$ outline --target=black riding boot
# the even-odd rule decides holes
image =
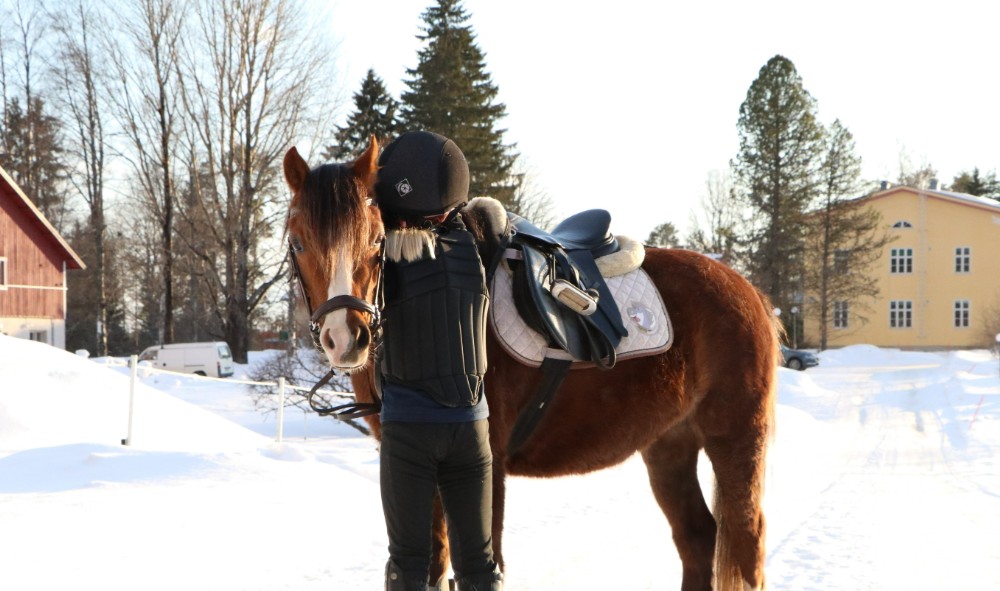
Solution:
[[[503,591],[503,576],[499,569],[496,569],[492,572],[457,579],[457,587],[458,591]]]
[[[386,563],[385,578],[385,591],[427,591],[428,588],[426,579],[407,578],[402,570],[391,560]]]

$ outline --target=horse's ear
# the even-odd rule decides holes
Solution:
[[[290,188],[294,193],[298,193],[304,185],[309,172],[309,168],[306,162],[299,154],[294,146],[286,153],[283,162],[284,173],[286,181]]]
[[[353,173],[363,182],[365,186],[370,188],[374,187],[377,173],[377,163],[379,152],[378,142],[376,138],[373,134],[370,139],[370,145],[358,158],[352,165]]]

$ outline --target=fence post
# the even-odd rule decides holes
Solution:
[[[280,443],[283,441],[283,427],[285,398],[285,377],[278,377],[278,398],[277,421],[278,422],[277,429],[277,436],[276,441]]]
[[[131,446],[132,441],[133,425],[134,402],[137,376],[137,366],[138,356],[134,354],[129,358],[130,372],[130,390],[129,401],[128,424],[127,437],[122,441],[122,445]]]

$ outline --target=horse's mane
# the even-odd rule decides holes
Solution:
[[[366,210],[367,189],[352,172],[349,166],[342,164],[326,164],[310,171],[300,192],[295,215],[300,216],[303,232],[307,234],[301,238],[316,246],[316,252],[325,259],[331,256],[334,248],[346,246],[356,258],[366,252],[366,244],[369,239],[369,222]],[[330,261],[324,259],[324,264],[328,265]]]

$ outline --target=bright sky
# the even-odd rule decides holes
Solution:
[[[780,53],[794,62],[806,88],[817,101],[819,117],[825,124],[839,118],[855,136],[865,180],[896,179],[903,155],[913,168],[930,163],[945,184],[962,170],[1000,168],[1000,81],[999,7],[991,3],[956,0],[945,3],[886,1],[815,3],[788,1],[744,2],[645,2],[636,0],[557,2],[534,0],[465,0],[464,4],[507,113],[507,140],[515,143],[538,189],[548,194],[561,216],[597,206],[612,211],[614,231],[643,239],[655,225],[670,220],[683,231],[704,194],[708,171],[725,169],[739,148],[735,122],[748,88],[769,58]],[[420,15],[434,0],[338,1],[329,10],[332,34],[340,42],[336,60],[347,100],[341,123],[368,68],[372,67],[398,99],[407,68],[416,66]]]

